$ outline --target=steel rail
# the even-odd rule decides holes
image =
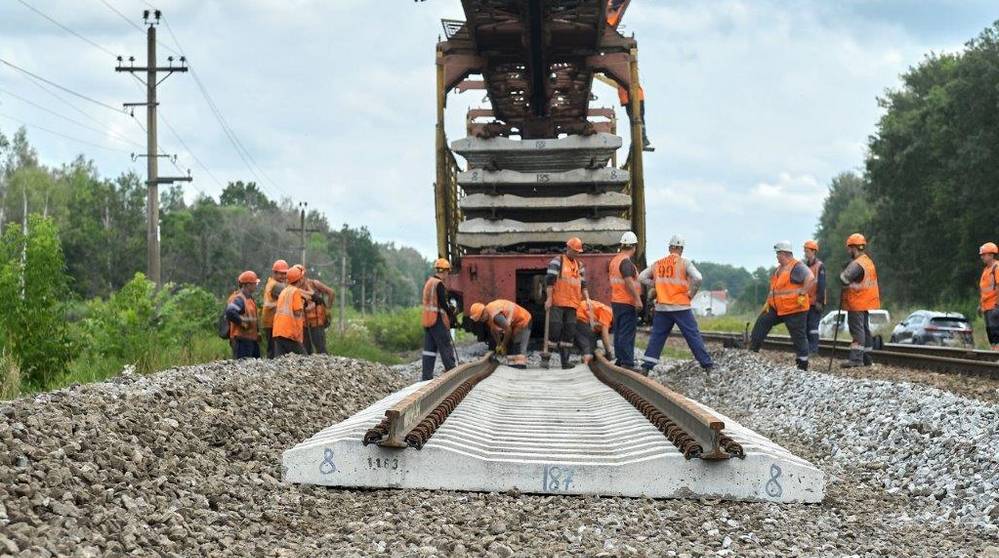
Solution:
[[[742,447],[722,432],[725,426],[723,421],[714,415],[698,407],[684,396],[643,375],[617,366],[608,361],[601,352],[590,362],[590,369],[598,379],[617,391],[637,408],[684,453],[686,458],[698,457],[707,460],[717,460],[745,456]]]

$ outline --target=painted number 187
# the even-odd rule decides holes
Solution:
[[[549,465],[545,465],[543,469],[542,482],[542,486],[543,492],[563,492],[569,490],[571,486],[575,472],[572,468]]]

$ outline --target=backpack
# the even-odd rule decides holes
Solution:
[[[218,336],[222,339],[229,340],[229,335],[230,327],[229,322],[227,318],[225,308],[223,310],[217,321],[217,332]]]

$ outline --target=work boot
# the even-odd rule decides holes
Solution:
[[[803,371],[807,371],[809,362],[808,360],[803,360],[799,359],[795,361],[798,369]]]
[[[525,364],[515,364],[510,366],[513,368],[518,369],[522,369],[522,370],[527,368],[527,365]]]
[[[841,365],[842,368],[855,368],[863,366],[863,362],[850,359],[844,362]]]
[[[643,365],[641,368],[639,373],[647,377],[649,376],[652,368],[651,367],[647,367]]]
[[[869,352],[865,351],[863,354],[863,356],[862,360],[863,366],[868,367],[873,365],[873,362]]]
[[[655,148],[652,144],[648,137],[644,137],[643,140],[643,151],[648,152],[654,152]]]

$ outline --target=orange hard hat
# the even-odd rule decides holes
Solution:
[[[272,266],[272,271],[276,273],[288,273],[289,267],[286,261],[282,259],[279,259],[274,262]]]
[[[446,270],[451,271],[451,265],[449,261],[445,258],[437,258],[434,263],[434,270]]]
[[[814,240],[809,240],[804,243],[804,248],[813,250],[818,251],[819,247],[818,243]]]
[[[287,273],[287,281],[290,283],[295,283],[299,281],[303,278],[304,274],[304,269],[300,266],[297,265],[290,268]]]
[[[303,276],[306,272],[306,270],[302,264],[296,264],[291,267],[293,268],[297,268],[301,270],[303,274]]]
[[[581,240],[577,237],[571,237],[566,243],[566,247],[577,252],[583,252],[583,244]]]
[[[865,246],[867,242],[865,238],[862,234],[858,233],[852,233],[848,238],[846,242],[846,247],[855,246]]]
[[[980,247],[979,253],[980,255],[989,254],[999,254],[999,248],[995,243],[991,242],[987,242]]]
[[[252,270],[248,270],[241,273],[238,277],[238,282],[240,285],[252,283],[259,283],[259,279],[256,273]]]
[[[471,305],[469,312],[469,316],[472,320],[479,321],[482,317],[484,313],[485,309],[485,305],[481,303],[477,302]]]

